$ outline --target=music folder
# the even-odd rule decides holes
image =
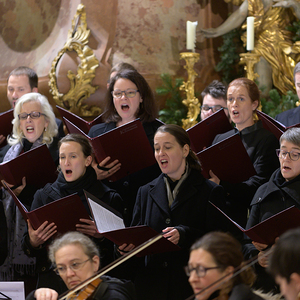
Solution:
[[[85,191],[85,193],[91,212],[93,218],[99,233],[114,243],[119,246],[125,243],[128,244],[132,244],[138,246],[145,242],[151,238],[156,236],[159,234],[155,230],[149,227],[144,225],[140,226],[129,227],[125,227],[123,220],[120,214],[113,209],[108,205],[91,194]],[[140,252],[137,256],[142,256],[159,253],[167,252],[176,251],[180,250],[180,247],[174,244],[167,239],[166,238],[162,238],[155,243],[148,247],[144,250]]]
[[[0,135],[2,135],[6,137],[12,133],[12,127],[13,129],[12,121],[14,117],[13,114],[13,109],[12,109],[0,114]],[[1,147],[5,145],[7,143],[3,142],[1,145]]]
[[[271,132],[279,139],[280,139],[281,135],[287,130],[294,127],[300,127],[300,123],[292,125],[287,127],[278,121],[274,119],[265,113],[261,112],[262,111],[258,111],[256,112],[260,120],[262,121],[263,127]]]
[[[232,129],[232,127],[227,116],[226,115],[224,109],[221,109],[192,127],[186,130],[189,136],[191,143],[191,149],[196,153],[201,151],[206,147],[210,147],[216,135],[219,134],[224,133]]]
[[[26,179],[26,184],[34,186],[38,188],[44,187],[46,183],[51,183],[55,181],[57,177],[57,168],[52,158],[49,150],[46,144],[42,145],[21,154],[15,158],[11,160],[4,162],[0,163],[0,177],[6,181],[6,182],[15,186],[18,186],[22,184],[22,179],[25,175]]]
[[[226,214],[214,204],[211,202],[209,202],[225,216],[244,233],[253,241],[264,244],[270,245],[274,244],[276,238],[287,231],[287,230],[295,228],[300,226],[300,210],[294,206],[292,206],[282,211],[259,223],[249,229],[245,229],[238,224],[234,221]]]
[[[153,151],[143,127],[141,121],[138,119],[111,130],[97,137],[91,138],[74,124],[68,120],[64,119],[69,132],[82,134],[90,140],[92,146],[98,163],[110,155],[111,159],[108,163],[118,159],[121,164],[121,169],[107,179],[111,181],[116,181],[128,175],[136,172],[153,165],[157,163],[156,162]]]
[[[52,202],[28,212],[27,208],[26,208],[13,192],[8,186],[6,186],[7,190],[13,198],[16,205],[19,209],[22,215],[25,220],[29,219],[32,226],[36,231],[46,220],[50,223],[54,222],[56,224],[58,233],[65,233],[69,231],[76,231],[76,224],[80,223],[79,219],[90,219],[90,217],[80,198],[77,194],[73,194],[68,196]]]
[[[200,161],[202,169],[202,173],[205,178],[210,178],[209,174],[209,170],[212,170],[213,172],[220,180],[225,181],[232,183],[238,183],[244,181],[248,179],[252,176],[256,174],[253,164],[245,148],[239,135],[234,133],[234,135],[207,148],[196,154]]]
[[[73,123],[85,133],[88,134],[88,133],[92,126],[102,123],[102,114],[97,117],[93,120],[91,121],[87,121],[83,119],[77,115],[57,105],[56,106],[60,114],[63,119],[63,121],[67,128],[68,128],[65,122],[65,118],[66,119]]]

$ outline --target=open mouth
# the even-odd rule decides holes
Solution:
[[[32,133],[34,130],[34,128],[30,126],[31,127],[27,127],[26,130],[28,133]]]
[[[123,104],[122,103],[121,108],[123,111],[128,111],[129,110],[129,106],[127,104]]]
[[[168,161],[164,159],[160,161],[161,165],[165,165],[169,162]]]
[[[68,175],[72,174],[72,170],[67,170],[65,171],[67,175]]]
[[[235,116],[239,114],[239,113],[240,112],[236,111],[231,112],[234,114],[232,115],[236,115]]]

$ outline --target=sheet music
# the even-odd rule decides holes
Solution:
[[[24,282],[9,282],[5,281],[7,282],[0,282],[0,292],[4,294],[5,296],[9,297],[13,300],[25,300]],[[5,298],[4,296],[0,294],[0,298]]]
[[[125,228],[125,226],[122,218],[119,217],[109,210],[92,200],[92,199],[88,198],[88,199],[90,206],[97,228],[100,233]]]

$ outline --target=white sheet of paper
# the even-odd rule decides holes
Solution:
[[[100,233],[125,228],[124,224],[123,219],[116,215],[112,212],[107,209],[94,201],[92,199],[88,198],[89,203],[93,214],[95,223],[97,228]]]
[[[2,295],[3,294],[0,294],[0,298],[6,299],[6,296],[9,297],[13,300],[25,300],[24,282],[23,281],[17,282],[10,282],[4,281],[6,282],[0,282],[0,292],[4,294],[5,296]]]

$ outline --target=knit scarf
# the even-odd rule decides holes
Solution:
[[[15,272],[22,276],[23,274],[34,275],[35,271],[35,258],[31,258],[27,257],[21,248],[21,242],[23,235],[26,230],[26,223],[21,214],[19,210],[16,206],[13,199],[7,191],[3,189],[2,192],[2,200],[5,212],[7,223],[8,245],[8,255],[4,263],[0,268],[0,281],[7,281],[15,279]],[[22,143],[18,143],[10,147],[4,157],[3,162],[9,161],[17,157],[21,153],[25,145],[25,150],[32,149],[42,144],[42,136],[36,142],[32,144],[26,140],[23,140]]]

